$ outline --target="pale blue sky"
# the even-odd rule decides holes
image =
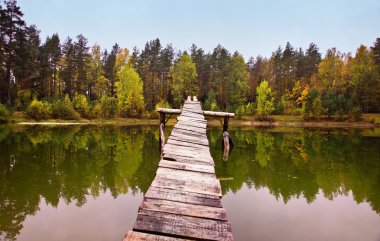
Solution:
[[[43,40],[49,35],[58,32],[62,40],[69,36],[74,37],[80,33],[87,37],[91,45],[96,42],[100,44],[102,48],[109,48],[116,42],[122,47],[132,48],[136,45],[140,50],[148,40],[159,38],[163,45],[170,43],[179,50],[187,50],[193,42],[207,51],[211,51],[220,43],[231,52],[238,50],[245,58],[260,55],[268,57],[280,44],[283,48],[288,40],[295,47],[307,48],[310,42],[315,42],[323,54],[329,48],[334,47],[343,52],[355,52],[357,47],[361,44],[371,46],[377,37],[380,37],[380,0],[284,0],[280,1],[270,0],[255,1],[243,0],[143,0],[110,0],[106,1],[88,0],[19,0],[18,2],[25,14],[24,18],[28,24],[36,24],[41,31],[41,36]]]

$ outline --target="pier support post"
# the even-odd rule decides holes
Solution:
[[[228,132],[229,118],[229,116],[225,116],[224,118],[223,127],[223,146],[224,150],[223,155],[223,159],[226,160],[228,159],[228,156],[231,149],[230,146],[234,147],[234,144]]]
[[[161,112],[159,112],[160,115],[160,119],[159,138],[161,150],[162,150],[165,144],[165,113]]]

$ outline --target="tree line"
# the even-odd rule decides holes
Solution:
[[[380,38],[377,38],[371,47],[360,45],[355,54],[339,52],[336,48],[329,49],[323,58],[316,44],[310,43],[307,49],[295,48],[288,42],[283,50],[280,46],[269,58],[260,56],[249,58],[247,62],[239,52],[231,53],[219,44],[211,53],[193,44],[188,50],[178,51],[170,44],[163,46],[158,38],[148,42],[142,50],[135,48],[131,51],[116,44],[109,50],[103,49],[97,44],[89,47],[87,38],[80,33],[75,39],[68,37],[62,41],[57,33],[41,41],[40,32],[35,25],[28,26],[23,19],[23,14],[16,0],[6,0],[0,7],[0,102],[6,104],[13,109],[25,110],[33,104],[36,117],[46,109],[54,109],[64,116],[66,112],[61,110],[63,102],[83,116],[140,116],[146,113],[151,113],[159,106],[179,107],[187,95],[197,95],[203,104],[204,109],[228,111],[235,111],[239,114],[253,115],[282,114],[302,114],[306,118],[332,117],[336,116],[342,118],[346,115],[356,116],[363,112],[380,112]],[[260,92],[259,85],[264,84]]]

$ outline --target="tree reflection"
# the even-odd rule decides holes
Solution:
[[[340,195],[346,195],[351,191],[357,203],[368,202],[376,212],[380,215],[380,159],[379,155],[380,141],[379,137],[362,136],[359,131],[303,130],[292,129],[285,130],[248,130],[239,129],[230,131],[235,143],[235,148],[227,163],[222,161],[217,138],[210,138],[212,155],[216,161],[217,177],[231,177],[226,181],[221,181],[223,193],[229,191],[236,192],[245,184],[250,188],[256,188],[267,187],[276,198],[282,198],[285,203],[294,198],[304,197],[309,204],[314,201],[318,193],[322,193],[328,200]],[[220,134],[218,130],[209,130],[209,136],[216,136]]]
[[[146,191],[154,177],[159,159],[158,140],[155,128],[127,127],[77,127],[34,127],[0,128],[0,233],[8,239],[14,239],[23,227],[22,225],[27,215],[32,215],[37,212],[42,197],[50,205],[56,208],[62,198],[66,203],[75,202],[78,207],[86,203],[86,197],[90,195],[97,197],[100,192],[110,191],[113,197],[132,191],[133,192]]]

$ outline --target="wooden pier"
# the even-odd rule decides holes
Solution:
[[[147,192],[139,209],[137,218],[132,231],[128,232],[123,241],[138,240],[166,241],[183,240],[233,240],[230,224],[227,219],[226,209],[222,208],[220,199],[222,195],[220,183],[215,174],[214,162],[211,156],[206,131],[207,122],[199,102],[186,100],[169,138],[163,147],[161,160],[155,178]]]

